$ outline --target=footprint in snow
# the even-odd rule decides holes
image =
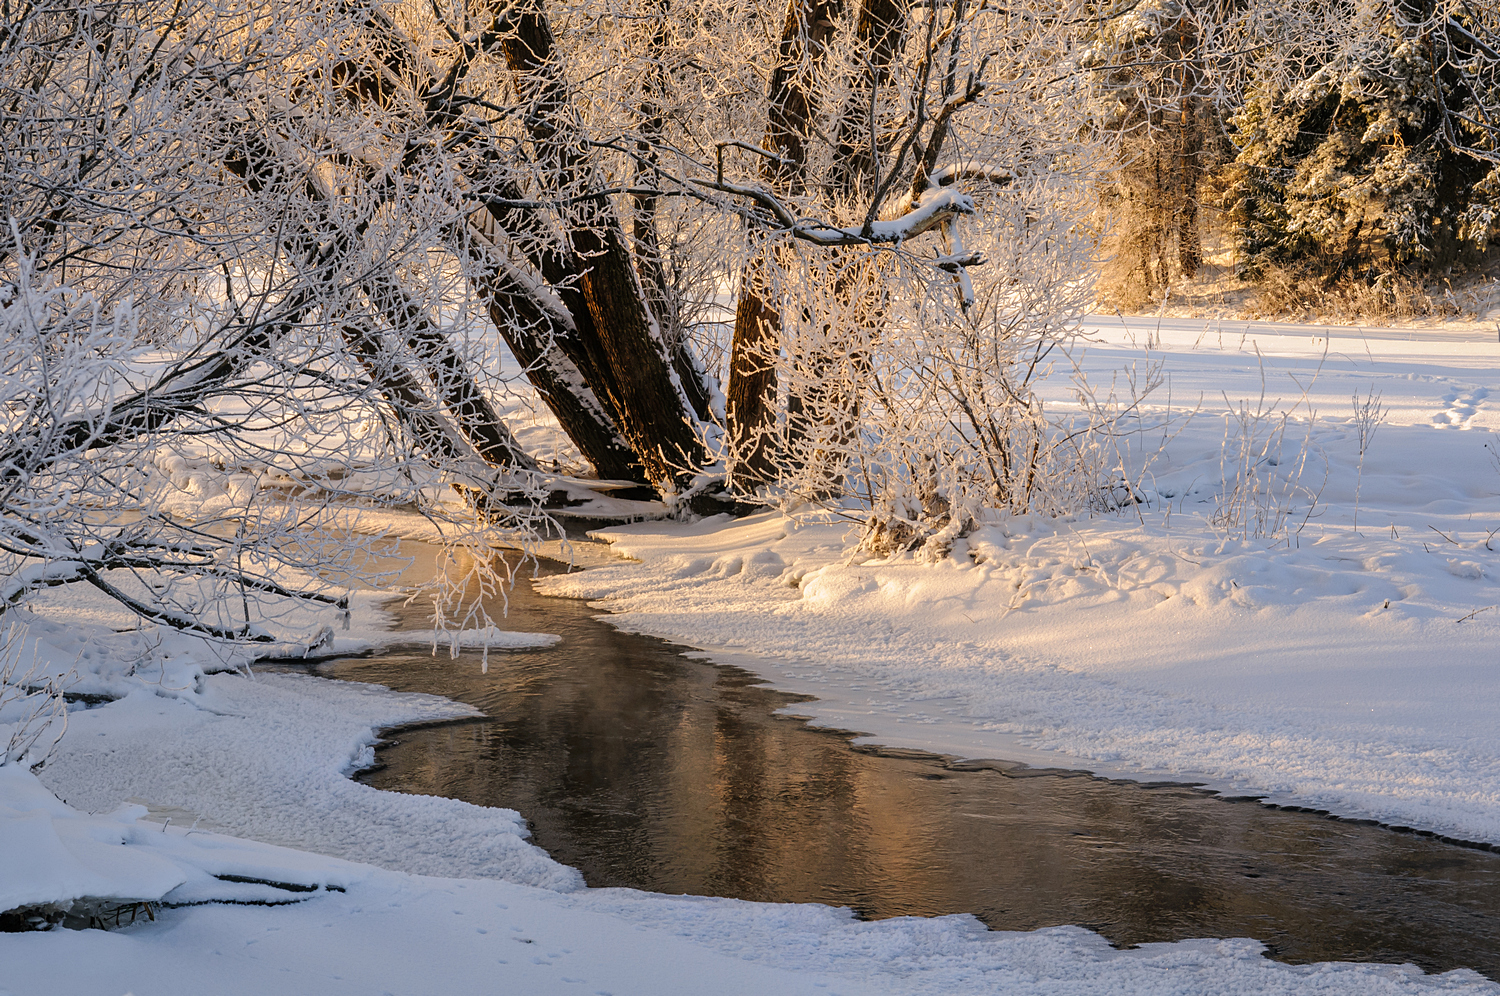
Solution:
[[[1474,385],[1462,387],[1454,387],[1444,396],[1443,401],[1447,409],[1431,418],[1433,425],[1438,428],[1452,428],[1465,429],[1470,428],[1472,421],[1480,406],[1488,397],[1489,393],[1488,389]]]

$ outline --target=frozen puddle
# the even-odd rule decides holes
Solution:
[[[588,884],[779,902],[817,902],[851,907],[865,918],[972,912],[993,929],[1017,930],[1078,923],[1121,945],[1204,937],[1252,937],[1266,943],[1270,957],[1297,963],[1339,960],[1414,963],[1430,972],[1470,967],[1500,980],[1500,855],[1391,829],[1214,798],[1181,785],[1149,786],[1001,765],[947,765],[940,758],[854,749],[846,737],[774,714],[794,699],[759,686],[747,673],[682,656],[681,647],[611,629],[582,602],[538,597],[522,583],[512,595],[507,627],[561,634],[558,646],[491,655],[488,674],[481,673],[477,653],[402,651],[319,667],[320,674],[448,696],[480,707],[490,720],[401,730],[377,752],[378,766],[360,777],[374,786],[516,809],[529,819],[536,843],[582,872]]]

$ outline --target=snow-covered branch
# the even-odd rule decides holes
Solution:
[[[900,245],[940,226],[956,216],[974,214],[974,198],[950,187],[930,188],[900,216],[867,225],[841,226],[795,217],[788,206],[773,194],[759,186],[690,177],[688,181],[702,187],[746,198],[765,211],[775,221],[767,226],[772,230],[812,244],[827,247],[839,247]]]

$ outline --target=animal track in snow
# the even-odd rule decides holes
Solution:
[[[1433,425],[1438,428],[1449,428],[1468,429],[1480,406],[1489,397],[1489,389],[1473,385],[1461,386],[1455,385],[1445,394],[1443,401],[1447,409],[1434,416],[1432,420]]]

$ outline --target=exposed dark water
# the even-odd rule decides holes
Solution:
[[[1430,971],[1468,967],[1500,980],[1500,855],[1393,830],[1215,798],[1186,787],[1115,783],[1083,775],[947,765],[941,758],[876,753],[852,747],[844,736],[771,714],[797,700],[757,685],[752,675],[683,657],[679,646],[614,631],[582,602],[538,597],[523,581],[513,595],[507,627],[557,633],[563,642],[552,649],[491,654],[488,674],[481,673],[477,654],[430,656],[425,650],[336,662],[319,673],[452,697],[481,707],[491,719],[396,731],[362,779],[378,787],[514,808],[529,819],[537,845],[582,871],[589,885],[849,906],[867,918],[971,912],[993,928],[1015,930],[1079,923],[1122,945],[1200,937],[1255,937],[1279,960],[1413,962]]]

